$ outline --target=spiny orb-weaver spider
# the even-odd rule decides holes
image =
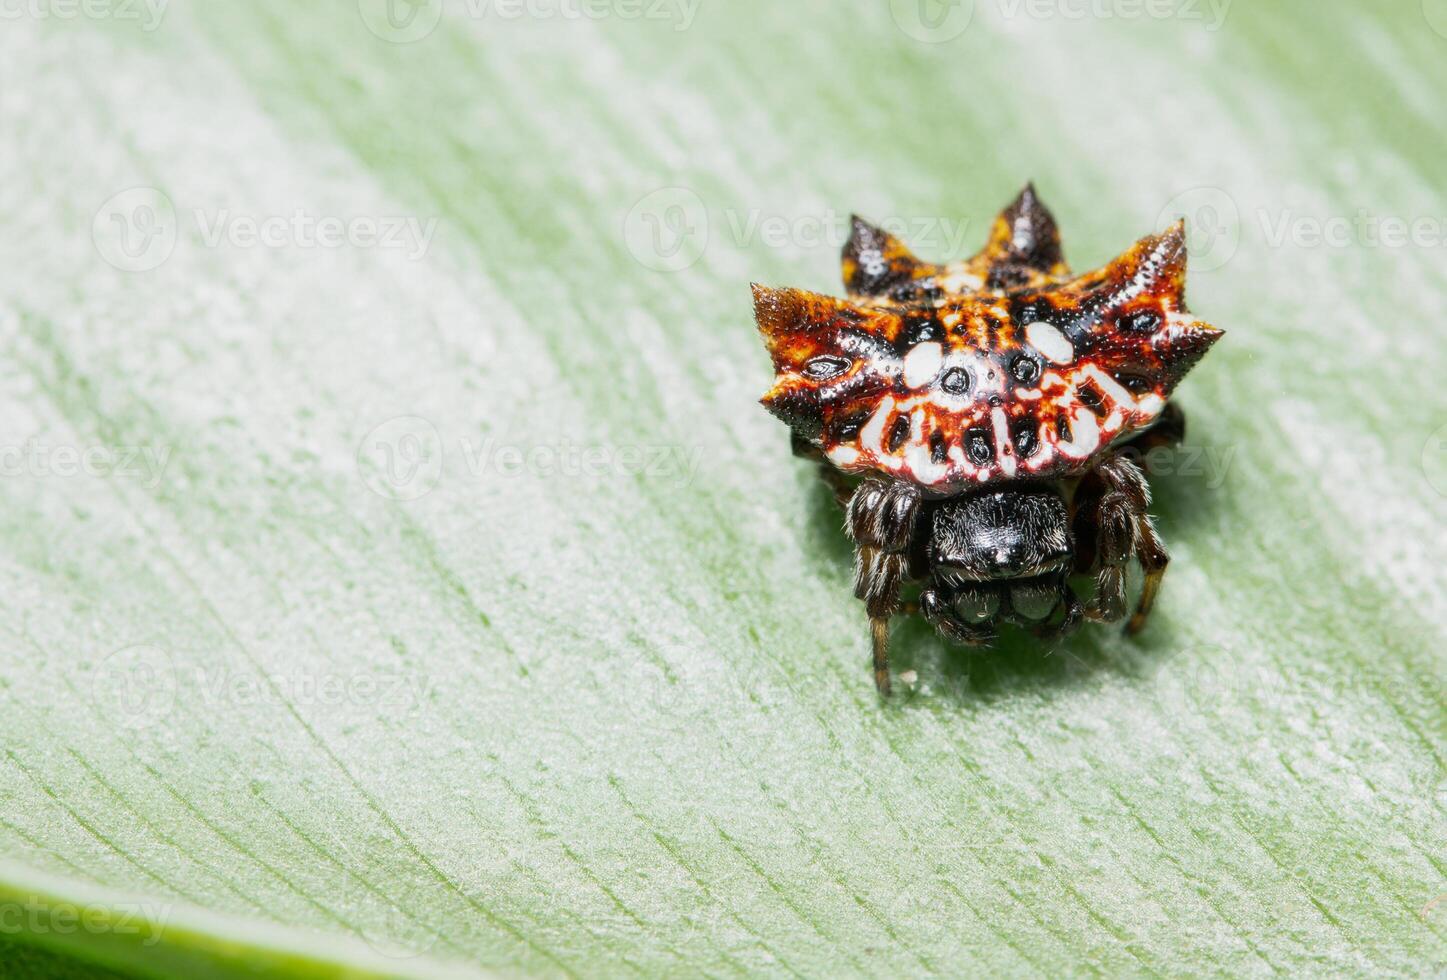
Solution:
[[[1147,511],[1150,487],[1132,456],[1184,437],[1184,415],[1167,398],[1222,332],[1192,317],[1184,303],[1187,255],[1184,222],[1143,240],[1101,269],[1074,277],[1064,261],[1057,225],[1031,185],[995,220],[986,247],[971,259],[940,265],[922,262],[893,236],[855,216],[842,258],[847,299],[754,284],[755,317],[777,374],[763,405],[791,428],[795,453],[815,461],[847,512],[846,527],[856,547],[856,592],[870,619],[876,686],[889,695],[888,630],[892,615],[917,609],[944,637],[969,645],[990,645],[1002,621],[1017,624],[1046,639],[1061,637],[1085,621],[1114,622],[1126,616],[1125,565],[1138,558],[1146,578],[1128,631],[1140,630],[1154,602],[1169,557]],[[1094,592],[1083,603],[1067,580],[1074,574],[1094,574]],[[901,587],[912,581],[922,585],[917,605],[901,602]]]

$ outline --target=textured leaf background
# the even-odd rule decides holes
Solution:
[[[371,0],[63,4],[7,4],[0,28],[0,828],[0,959],[14,975],[740,974],[1431,974],[1443,969],[1447,911],[1443,675],[1447,438],[1444,337],[1447,3],[1029,1],[585,3],[436,2],[391,11]],[[919,679],[890,705],[875,699],[839,514],[756,401],[769,372],[750,320],[748,281],[832,290],[848,211],[891,224],[930,259],[973,252],[995,212],[1031,177],[1058,215],[1077,268],[1103,261],[1182,212],[1193,222],[1192,306],[1229,333],[1181,389],[1194,447],[1156,477],[1157,515],[1175,558],[1152,626],[1136,641],[1095,628],[1050,651],[1018,640],[987,656],[945,648],[919,623],[896,627],[897,668]],[[324,217],[346,245],[306,237]],[[375,243],[365,228],[415,222]]]

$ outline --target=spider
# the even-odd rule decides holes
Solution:
[[[1184,437],[1185,416],[1168,397],[1223,332],[1194,318],[1185,307],[1186,244],[1184,222],[1143,240],[1099,270],[1075,277],[1065,263],[1056,222],[1031,184],[996,218],[983,251],[970,259],[936,266],[916,258],[897,238],[855,216],[842,258],[847,299],[754,284],[755,317],[777,376],[761,404],[790,427],[795,454],[815,461],[847,514],[846,527],[856,550],[855,595],[864,602],[870,623],[875,682],[882,695],[889,696],[888,631],[895,614],[919,612],[947,639],[974,647],[992,644],[1004,622],[1050,640],[1065,636],[1085,621],[1114,622],[1126,616],[1125,566],[1136,558],[1145,581],[1126,630],[1138,632],[1150,613],[1170,558],[1148,513],[1150,491],[1137,454]],[[1068,581],[1077,573],[1094,576],[1094,590],[1082,601]],[[901,590],[919,585],[918,602],[902,602]]]

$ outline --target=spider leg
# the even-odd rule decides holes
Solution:
[[[916,519],[923,497],[918,487],[908,483],[865,480],[854,492],[849,501],[847,528],[856,545],[855,595],[865,603],[870,622],[875,683],[881,695],[889,696],[891,689],[888,661],[888,627],[890,617],[900,610],[899,592],[908,568],[907,552],[913,538]]]
[[[1136,610],[1127,624],[1127,633],[1134,634],[1142,629],[1153,605],[1170,558],[1150,517],[1142,514],[1138,524],[1137,555],[1145,575],[1142,593]],[[1168,402],[1158,423],[1139,440],[1141,452],[1148,454],[1152,448],[1175,445],[1183,441],[1186,433],[1186,418],[1182,409],[1175,402]]]
[[[1135,634],[1143,628],[1152,608],[1170,558],[1149,516],[1142,515],[1138,524],[1139,539],[1137,546],[1137,555],[1145,575],[1141,596],[1136,610],[1126,626],[1128,634]]]
[[[1086,610],[1087,617],[1100,622],[1114,622],[1125,616],[1125,564],[1133,556],[1138,558],[1145,574],[1145,581],[1138,605],[1127,626],[1127,632],[1136,633],[1142,628],[1153,604],[1169,561],[1169,556],[1148,514],[1149,490],[1145,477],[1138,466],[1127,457],[1119,455],[1105,461],[1096,469],[1107,489],[1096,508],[1098,570],[1095,596]]]
[[[1127,497],[1118,491],[1107,491],[1097,506],[1097,555],[1100,566],[1096,576],[1095,593],[1086,611],[1087,617],[1096,622],[1116,622],[1125,615],[1126,590],[1125,585],[1125,566],[1135,547],[1136,519]]]
[[[876,685],[882,695],[889,696],[891,687],[888,666],[888,637],[889,619],[899,608],[899,593],[906,562],[905,556],[886,552],[866,545],[858,545],[856,552],[856,570],[855,595],[865,603],[870,623],[873,666]]]
[[[892,686],[889,668],[888,653],[888,640],[889,618],[870,617],[873,674],[877,690],[882,697],[889,697],[892,692]]]

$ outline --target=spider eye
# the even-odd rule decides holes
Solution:
[[[1121,370],[1113,373],[1113,378],[1131,393],[1137,395],[1147,392],[1152,388],[1151,380],[1142,374],[1126,370]]]
[[[1119,325],[1122,330],[1134,333],[1153,333],[1161,327],[1162,319],[1157,311],[1147,309],[1130,314],[1121,318]]]
[[[1024,354],[1016,356],[1011,364],[1011,373],[1016,380],[1023,384],[1032,384],[1040,377],[1041,371],[1039,363],[1033,358]]]
[[[971,383],[970,374],[964,369],[957,366],[947,371],[941,379],[940,384],[943,390],[950,394],[957,395],[965,394],[969,390]]]
[[[993,449],[989,439],[984,429],[970,429],[966,436],[966,452],[971,462],[978,466],[983,466],[991,462],[993,458]]]
[[[826,381],[838,376],[847,370],[850,362],[842,358],[831,356],[820,356],[807,361],[802,373],[811,380]]]
[[[943,340],[941,327],[934,321],[926,320],[915,323],[911,326],[906,337],[904,346],[912,347],[920,343]]]
[[[1021,458],[1027,458],[1033,455],[1039,446],[1039,439],[1035,424],[1032,420],[1026,419],[1017,424],[1013,433],[1013,440],[1015,449]]]

